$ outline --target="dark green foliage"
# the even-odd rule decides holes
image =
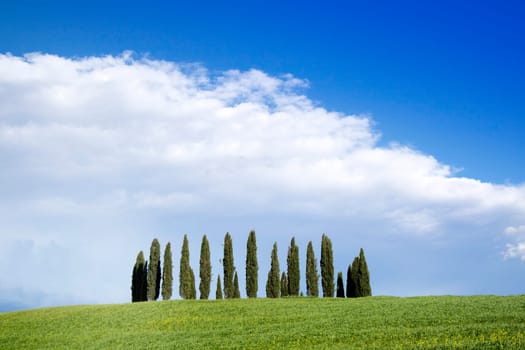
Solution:
[[[180,267],[179,278],[179,295],[184,299],[195,299],[195,279],[193,271],[190,265],[190,259],[188,242],[187,235],[184,235],[183,243],[181,251]]]
[[[196,293],[195,280],[195,276],[193,271],[190,267],[190,282],[189,287],[190,285],[189,295],[189,299],[196,299]]]
[[[235,272],[234,277],[234,287],[233,285],[234,290],[233,294],[233,298],[240,298],[240,292],[238,278],[237,272]]]
[[[224,240],[224,253],[223,260],[224,282],[224,296],[226,299],[233,298],[234,290],[233,282],[235,269],[233,252],[232,241],[230,234],[226,233]]]
[[[142,286],[141,301],[146,301],[148,300],[147,296],[148,282],[148,261],[145,261],[144,266],[142,281]]]
[[[336,296],[339,298],[344,298],[345,296],[344,285],[343,280],[343,276],[342,272],[338,272],[337,279],[337,285]]]
[[[156,300],[159,298],[160,294],[161,279],[162,277],[161,271],[160,258],[157,263],[158,265],[156,279],[155,299]]]
[[[357,276],[356,272],[357,272],[359,262],[359,258],[357,257],[356,257],[351,265],[348,266],[347,275],[346,296],[348,298],[353,298],[357,297],[357,286],[356,282]]]
[[[280,276],[278,256],[277,243],[275,242],[272,249],[271,258],[271,267],[269,272],[267,281],[266,286],[266,296],[269,298],[278,298],[280,290]]]
[[[258,272],[257,249],[255,230],[250,231],[247,243],[246,269],[246,293],[248,298],[257,298],[258,282]]]
[[[172,295],[173,274],[172,276],[172,257],[171,246],[170,242],[168,242],[165,249],[164,256],[163,270],[162,281],[162,296],[163,300],[169,300]]]
[[[295,239],[293,236],[290,246],[288,250],[287,262],[288,274],[287,278],[288,280],[288,295],[293,296],[298,296],[300,288],[300,276],[299,253],[299,248],[295,243]]]
[[[318,280],[319,276],[317,270],[317,263],[314,252],[311,240],[308,244],[307,249],[306,273],[307,296],[311,296],[316,297],[318,296]]]
[[[347,277],[347,297],[364,297],[372,295],[370,283],[370,278],[365,256],[362,248],[361,247],[359,256],[354,258],[354,260],[351,266],[348,270]]]
[[[200,294],[200,299],[208,299],[210,291],[211,279],[211,267],[210,252],[209,243],[205,234],[202,239],[200,257],[200,272],[199,270],[200,280],[199,288]]]
[[[286,274],[283,270],[281,277],[280,283],[280,287],[281,297],[286,297],[290,294],[288,294],[289,282],[287,278]]]
[[[361,247],[359,257],[358,274],[357,272],[358,278],[358,296],[362,297],[371,296],[372,294],[370,283],[370,278],[367,264],[363,249]]]
[[[218,301],[219,300],[223,299],[222,289],[220,275],[219,273],[217,280],[216,294],[215,297]]]
[[[321,258],[320,262],[323,294],[323,297],[334,297],[334,276],[333,257],[332,244],[330,239],[324,233],[322,237],[321,252]]]
[[[132,289],[132,302],[147,301],[147,263],[144,259],[144,255],[142,251],[140,251],[137,256],[136,262],[133,269],[131,291]]]
[[[152,242],[150,250],[150,254],[148,271],[147,276],[147,300],[152,301],[158,299],[160,290],[161,271],[160,262],[160,245],[156,237]]]

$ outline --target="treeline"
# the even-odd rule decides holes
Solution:
[[[332,242],[324,233],[321,240],[320,277],[318,271],[312,241],[308,242],[306,256],[306,296],[319,297],[319,278],[321,277],[322,297],[347,297],[351,298],[371,296],[370,276],[364,252],[361,247],[359,254],[348,267],[346,275],[346,288],[343,279],[343,273],[338,271],[336,284],[334,281],[334,272]],[[168,242],[165,248],[161,272],[161,248],[157,239],[153,239],[150,249],[149,261],[145,260],[143,251],[138,252],[132,275],[132,302],[157,300],[161,294],[164,301],[172,298],[173,271],[171,244]],[[279,264],[277,242],[273,244],[271,255],[271,264],[266,283],[266,297],[273,298],[304,295],[300,290],[300,277],[299,248],[292,237],[287,256],[287,269],[281,273]],[[238,274],[234,261],[232,238],[227,232],[224,239],[224,248],[222,261],[223,269],[223,284],[219,273],[216,282],[215,299],[229,299],[240,298]],[[195,274],[190,264],[190,255],[187,235],[184,236],[181,252],[179,278],[179,296],[184,299],[197,299]],[[249,234],[247,241],[245,272],[246,281],[245,285],[247,298],[256,298],[258,290],[258,264],[256,235],[253,229]],[[199,291],[200,299],[208,299],[211,291],[212,272],[209,243],[205,234],[202,239],[199,264]]]

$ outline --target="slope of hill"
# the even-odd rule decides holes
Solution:
[[[0,349],[143,349],[147,348],[214,349],[242,348],[247,349],[409,349],[525,349],[525,295],[518,296],[424,297],[409,298],[377,297],[354,299],[328,299],[300,298],[203,301],[174,301],[111,305],[76,306],[40,309],[0,314]]]

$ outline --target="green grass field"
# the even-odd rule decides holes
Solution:
[[[451,349],[525,349],[525,295],[520,296],[424,297],[409,298],[377,297],[355,299],[325,299],[303,298],[203,301],[175,301],[112,305],[97,305],[50,308],[0,314],[0,349],[144,349],[148,348],[211,349]]]

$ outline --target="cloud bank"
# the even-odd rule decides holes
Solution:
[[[116,230],[122,230],[126,218],[159,212],[177,215],[266,215],[301,215],[359,223],[380,223],[385,233],[402,237],[431,237],[451,235],[451,227],[467,227],[473,231],[489,227],[493,236],[509,238],[506,256],[525,259],[524,239],[511,238],[514,226],[521,233],[525,216],[525,185],[493,184],[459,176],[432,156],[403,145],[377,146],[380,134],[370,117],[333,112],[314,104],[303,92],[308,83],[290,75],[272,76],[257,70],[211,73],[200,65],[184,65],[145,58],[135,58],[129,52],[119,56],[72,58],[35,53],[22,56],[0,55],[0,159],[2,164],[0,209],[9,217],[0,227],[0,235],[6,257],[18,243],[30,251],[41,244],[50,249],[61,249],[89,234],[72,223],[68,233],[62,232],[64,221],[103,221]],[[14,278],[6,287],[17,288],[24,283]],[[123,222],[112,222],[111,215],[117,215]],[[33,220],[39,223],[37,229],[29,223]],[[89,239],[83,238],[83,243],[89,246]]]

